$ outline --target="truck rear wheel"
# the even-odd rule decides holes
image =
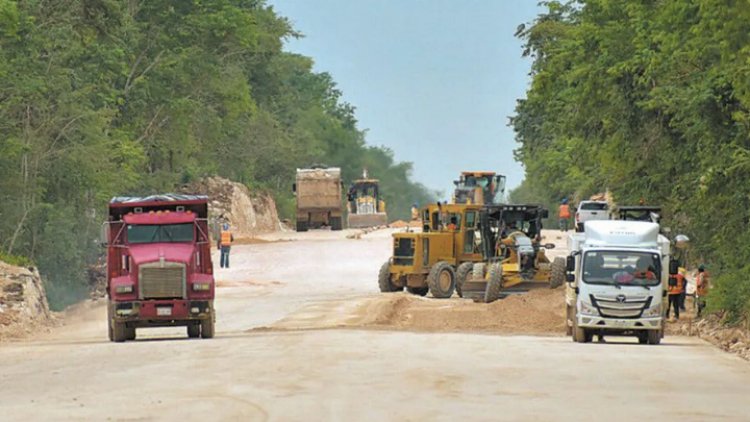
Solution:
[[[442,261],[435,264],[431,269],[427,277],[427,281],[429,288],[429,290],[435,298],[450,298],[455,290],[456,278],[453,268],[449,263]]]
[[[456,291],[459,297],[463,297],[462,288],[467,278],[472,272],[474,264],[470,262],[466,262],[459,265],[456,271]]]
[[[556,257],[553,261],[550,267],[550,288],[552,289],[556,288],[560,286],[565,282],[566,274],[566,260],[561,257]]]
[[[200,335],[200,323],[189,323],[187,326],[187,334],[189,338],[198,338]]]
[[[660,344],[660,343],[662,336],[661,330],[648,330],[647,337],[648,344],[652,345],[656,345]]]
[[[342,217],[331,217],[330,220],[331,230],[337,231],[342,230]]]
[[[205,339],[209,339],[214,337],[215,322],[214,321],[213,314],[206,319],[201,321],[200,326],[201,337]]]
[[[112,337],[114,342],[123,342],[127,340],[127,335],[125,323],[117,322],[112,322]]]
[[[390,261],[386,261],[381,267],[379,272],[378,279],[379,288],[381,292],[385,293],[401,291],[404,289],[393,284],[391,280],[390,267]]]
[[[488,278],[484,296],[484,303],[490,303],[495,301],[500,298],[503,285],[502,265],[500,263],[497,263],[489,265]]]
[[[297,221],[296,226],[296,231],[299,232],[306,232],[308,229],[308,223],[305,221]]]

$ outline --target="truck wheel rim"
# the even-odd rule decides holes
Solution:
[[[439,285],[441,289],[441,290],[446,291],[449,289],[452,281],[452,279],[451,275],[449,271],[445,270],[440,273],[439,280]]]

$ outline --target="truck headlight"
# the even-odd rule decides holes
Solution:
[[[662,307],[660,303],[648,309],[644,312],[644,316],[647,317],[653,317],[660,316],[662,313]]]
[[[588,303],[581,301],[580,304],[580,313],[586,315],[596,316],[600,314],[599,313],[597,309],[592,305]]]
[[[123,294],[132,293],[133,291],[133,286],[134,285],[131,284],[127,285],[119,285],[115,287],[115,290],[117,294]]]
[[[209,291],[210,289],[210,283],[194,283],[193,286],[193,290],[196,291]]]

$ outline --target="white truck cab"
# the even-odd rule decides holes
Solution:
[[[566,262],[567,277],[566,300],[568,332],[576,342],[589,342],[594,335],[602,336],[607,335],[636,336],[640,343],[659,344],[664,332],[666,304],[666,290],[669,274],[676,271],[676,263],[670,261],[670,240],[660,234],[659,224],[651,222],[614,220],[587,221],[585,232],[571,234],[568,239],[568,246],[571,253]]]

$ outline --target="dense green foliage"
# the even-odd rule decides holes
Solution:
[[[546,1],[547,11],[530,26],[519,28],[519,35],[525,42],[526,54],[533,58],[532,83],[526,98],[519,101],[512,121],[520,146],[515,153],[527,170],[525,183],[514,193],[514,197],[540,196],[553,207],[564,195],[579,199],[610,188],[619,203],[635,203],[642,197],[647,203],[664,205],[667,225],[692,237],[693,259],[704,261],[719,280],[709,302],[716,309],[725,309],[732,320],[750,312],[750,183],[750,2],[726,0],[590,0],[565,3]]]
[[[53,306],[61,307],[76,298],[65,295],[80,286],[85,266],[102,253],[95,245],[107,200],[115,195],[170,191],[181,184],[204,175],[220,175],[276,194],[282,213],[291,214],[291,188],[295,168],[321,162],[342,167],[348,181],[368,167],[372,176],[381,178],[392,216],[406,217],[412,201],[427,202],[431,195],[420,185],[410,182],[410,163],[395,163],[389,150],[367,146],[351,106],[341,101],[341,94],[328,74],[312,72],[312,59],[282,51],[284,38],[298,36],[287,21],[261,0],[0,0],[0,251],[33,259],[47,281]]]

